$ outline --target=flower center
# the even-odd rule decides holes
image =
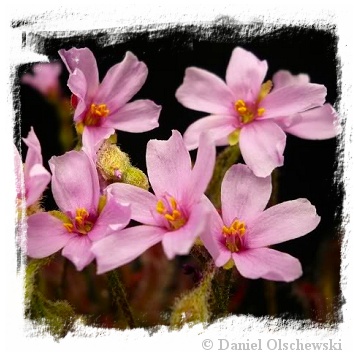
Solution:
[[[87,234],[93,227],[94,223],[93,222],[89,220],[89,215],[88,211],[84,208],[78,208],[76,211],[76,215],[74,219],[71,223],[63,223],[64,227],[68,230],[69,233],[76,232],[83,234]]]
[[[91,106],[82,122],[78,123],[76,126],[76,128],[79,134],[82,134],[85,125],[86,126],[97,126],[102,119],[108,116],[110,112],[106,104],[98,104],[92,103]]]
[[[242,99],[238,99],[234,104],[235,109],[239,116],[240,120],[242,124],[247,124],[254,120],[255,118],[260,117],[265,113],[265,108],[259,107],[260,102],[268,95],[272,88],[272,81],[268,80],[268,81],[262,84],[256,101],[250,102],[246,102]]]
[[[247,105],[244,100],[240,99],[235,102],[235,109],[238,114],[240,119],[243,124],[245,124],[249,123],[255,119],[255,117],[259,117],[263,115],[266,109],[262,108],[257,108],[257,105]]]
[[[179,208],[175,198],[170,196],[171,197],[165,197],[157,202],[156,209],[157,212],[165,218],[167,222],[170,229],[173,230],[179,229],[180,227],[184,226],[186,222],[186,218],[183,213]]]
[[[225,239],[225,246],[233,253],[240,251],[242,246],[242,238],[244,235],[246,231],[246,226],[244,222],[239,220],[235,219],[232,224],[228,228],[227,226],[223,226],[222,230],[222,234]]]

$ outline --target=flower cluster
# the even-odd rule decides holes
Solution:
[[[183,135],[175,129],[168,140],[149,140],[146,149],[147,175],[131,165],[128,155],[122,152],[116,144],[114,136],[116,130],[136,133],[149,131],[157,127],[162,107],[147,99],[130,101],[147,80],[148,67],[131,52],[126,53],[122,61],[109,69],[101,82],[95,57],[88,48],[60,50],[59,54],[69,73],[68,86],[72,94],[73,122],[80,143],[76,148],[49,160],[50,174],[43,165],[40,144],[32,128],[24,142],[29,147],[24,165],[15,147],[18,208],[24,201],[27,209],[27,254],[30,258],[44,258],[59,251],[81,271],[95,260],[97,274],[102,274],[132,262],[149,248],[161,242],[164,253],[169,261],[179,255],[188,255],[194,246],[205,248],[215,268],[236,269],[245,278],[290,282],[302,276],[302,268],[298,259],[269,247],[276,244],[303,236],[314,230],[320,221],[315,207],[305,198],[270,205],[270,198],[272,191],[271,175],[274,169],[283,165],[287,133],[306,139],[327,139],[336,136],[336,115],[332,105],[325,103],[326,89],[323,85],[311,83],[307,74],[294,75],[284,70],[277,71],[270,80],[265,80],[268,68],[266,60],[260,60],[250,52],[238,47],[233,52],[226,71],[225,81],[206,70],[193,67],[187,69],[181,85],[176,92],[176,99],[187,108],[209,114],[191,124]],[[216,168],[216,146],[239,146],[244,163],[237,163],[224,169],[225,174],[220,184],[221,208],[212,203],[206,191]],[[50,64],[36,65],[33,75],[23,76],[23,82],[36,87],[40,92],[57,91],[58,62],[51,69]],[[49,184],[59,210],[28,209],[40,204],[41,196]],[[192,162],[189,151],[198,148],[196,160]]]

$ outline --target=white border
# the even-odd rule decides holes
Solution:
[[[341,339],[343,351],[353,351],[351,336],[355,336],[354,331],[354,299],[351,292],[355,292],[354,283],[354,260],[349,257],[354,254],[355,246],[352,235],[354,224],[350,214],[354,209],[354,164],[351,137],[353,130],[352,116],[355,97],[353,81],[355,63],[353,54],[354,42],[351,36],[353,20],[351,16],[352,10],[340,1],[318,1],[314,2],[301,0],[295,2],[277,1],[216,1],[212,3],[180,0],[170,4],[166,1],[100,1],[93,5],[83,1],[63,1],[59,3],[48,1],[26,1],[13,0],[6,4],[4,18],[1,22],[1,32],[5,38],[5,50],[1,55],[1,93],[2,97],[1,140],[1,197],[1,267],[0,271],[1,321],[0,347],[11,355],[22,351],[28,356],[58,356],[67,353],[71,356],[77,353],[84,355],[139,353],[161,355],[175,352],[179,353],[200,354],[204,353],[201,344],[206,337],[215,341],[219,338],[227,338],[232,342],[273,338],[282,338],[284,342],[291,342],[299,337],[304,342],[326,341],[330,337],[335,341]],[[292,330],[280,329],[276,320],[270,320],[271,329],[266,329],[263,323],[254,318],[242,317],[233,317],[206,328],[199,326],[169,333],[163,329],[149,337],[148,331],[140,330],[109,333],[90,328],[79,328],[74,336],[68,336],[57,343],[50,337],[25,337],[23,332],[25,327],[22,312],[22,285],[21,276],[16,274],[16,258],[14,240],[14,199],[15,193],[12,148],[12,122],[9,118],[14,118],[12,109],[10,80],[11,66],[34,60],[44,60],[33,53],[25,52],[21,49],[21,29],[10,29],[9,20],[28,18],[36,21],[26,29],[49,31],[88,30],[110,28],[117,26],[129,26],[171,23],[191,23],[212,21],[220,14],[236,17],[243,22],[250,22],[256,19],[266,19],[271,22],[308,23],[331,22],[337,25],[339,32],[339,54],[342,66],[340,114],[344,121],[344,152],[346,193],[345,212],[347,216],[342,262],[342,290],[345,301],[343,310],[344,322],[337,332],[325,330],[297,330],[297,322]],[[223,351],[223,355],[235,355],[241,351]],[[250,351],[241,353],[257,354],[261,351]],[[80,334],[96,338],[80,338]],[[307,355],[316,351],[301,351]],[[281,351],[268,351],[274,353],[286,353]],[[215,348],[213,352],[204,352],[217,354]],[[27,325],[26,330],[32,329]],[[265,349],[262,353],[269,352]]]

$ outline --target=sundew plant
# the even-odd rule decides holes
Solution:
[[[17,241],[25,268],[25,317],[34,323],[42,324],[55,338],[64,337],[78,320],[87,325],[110,329],[130,329],[163,325],[178,329],[185,324],[210,323],[227,316],[246,314],[313,321],[330,324],[340,321],[340,262],[342,187],[336,179],[342,169],[338,150],[342,130],[336,105],[338,100],[337,41],[334,28],[324,28],[248,25],[212,24],[206,27],[179,26],[136,32],[127,29],[68,35],[27,33],[37,52],[48,56],[49,61],[18,66],[16,82],[19,87],[19,119],[14,128],[14,156],[17,182]]]

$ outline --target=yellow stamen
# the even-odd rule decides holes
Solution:
[[[64,223],[63,226],[67,229],[69,233],[72,233],[73,232],[73,228],[74,228],[73,224],[69,223]]]
[[[163,200],[159,200],[157,203],[156,207],[156,211],[160,214],[162,214],[166,212],[166,210],[163,202],[161,201]]]
[[[236,219],[235,219],[230,226],[231,227],[223,226],[222,229],[222,234],[225,239],[225,244],[228,249],[232,252],[234,253],[239,251],[241,246],[241,238],[245,235],[246,231],[246,227],[245,223]]]
[[[156,210],[159,214],[163,215],[166,220],[168,221],[169,225],[170,228],[175,230],[183,226],[186,222],[186,220],[182,212],[178,209],[178,205],[174,197],[168,197],[165,202],[168,206],[165,206],[163,200],[159,200],[156,205]]]
[[[263,115],[265,112],[265,108],[258,108],[257,113],[259,117]]]

